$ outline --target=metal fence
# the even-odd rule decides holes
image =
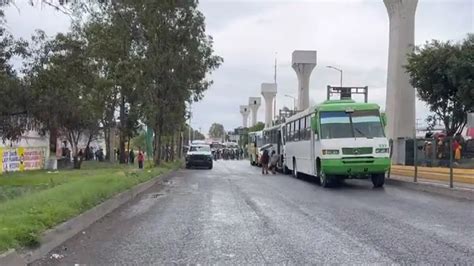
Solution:
[[[418,182],[419,177],[425,179],[448,185],[449,187],[453,188],[455,182],[466,183],[469,185],[474,185],[474,139],[469,140],[465,140],[459,137],[440,137],[436,138],[423,138],[409,139],[404,139],[405,143],[405,161],[404,166],[393,165],[388,177],[395,175],[412,177],[414,182]],[[391,151],[393,151],[393,141],[390,141]]]

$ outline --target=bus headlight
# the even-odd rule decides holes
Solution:
[[[339,150],[325,149],[323,149],[322,152],[323,155],[337,155],[339,154]]]
[[[378,148],[374,151],[377,153],[389,153],[389,148]]]

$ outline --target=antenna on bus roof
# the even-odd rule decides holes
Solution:
[[[367,103],[368,101],[368,86],[362,87],[337,87],[327,85],[327,100],[331,100],[330,99],[333,94],[339,94],[340,96],[340,100],[351,100],[352,98],[352,94],[363,94],[364,96],[364,102]]]

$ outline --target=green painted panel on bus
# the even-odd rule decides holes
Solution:
[[[318,124],[319,116],[317,115],[313,116],[312,115],[311,122],[311,126],[314,133],[319,134],[319,122]]]
[[[364,174],[383,173],[387,172],[390,168],[391,164],[390,158],[386,157],[384,158],[356,158],[334,159],[322,159],[321,164],[322,169],[326,174],[337,175],[359,175]]]

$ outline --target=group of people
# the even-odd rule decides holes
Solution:
[[[452,157],[456,163],[462,159],[463,146],[465,143],[464,138],[460,134],[456,134],[452,140],[447,139],[444,135],[435,135],[434,140],[430,141],[430,140],[425,141],[423,149],[424,151],[424,155],[427,165],[430,166],[432,165],[432,159],[437,159],[440,166],[441,165],[445,164],[449,165],[450,151],[450,143],[452,146]]]
[[[265,149],[260,159],[260,163],[262,166],[262,174],[269,174],[269,170],[273,173],[271,174],[276,174],[276,169],[279,158],[278,154],[273,150],[270,155],[269,150]]]
[[[228,160],[240,160],[244,158],[244,150],[241,148],[224,148],[222,149],[216,149],[212,151],[214,159],[215,160],[221,159]]]
[[[144,159],[145,159],[143,151],[140,148],[137,155],[135,153],[133,149],[129,150],[131,151],[126,150],[124,158],[125,158],[125,163],[134,165],[135,159],[135,157],[137,157],[138,165],[139,169],[143,169]],[[119,160],[120,158],[120,150],[118,149],[115,150],[116,160]]]

